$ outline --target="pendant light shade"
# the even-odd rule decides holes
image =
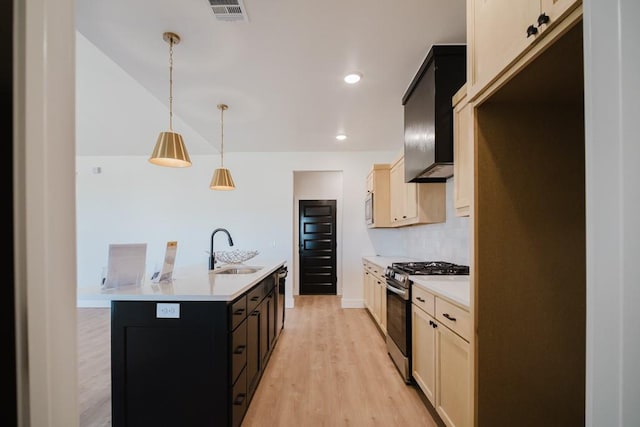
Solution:
[[[216,190],[231,190],[235,189],[235,185],[230,172],[228,168],[217,168],[214,173],[210,186],[211,189]]]
[[[227,168],[224,167],[224,137],[223,114],[228,107],[226,104],[220,104],[216,107],[221,111],[221,151],[220,149],[221,157],[221,167],[216,169],[210,184],[210,189],[226,191],[235,189],[235,185],[230,172]]]
[[[173,45],[180,43],[180,38],[177,34],[170,32],[164,32],[163,39],[170,44],[170,58],[169,63],[170,75],[169,81],[170,85],[169,92],[169,131],[160,132],[154,149],[149,160],[152,164],[169,167],[188,167],[192,165],[185,145],[181,135],[173,131],[172,126],[172,105],[173,99],[172,86],[173,80],[172,76],[173,72]]]

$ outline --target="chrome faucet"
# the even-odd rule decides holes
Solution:
[[[229,246],[233,246],[234,244],[231,236],[227,230],[223,228],[217,228],[212,232],[211,236],[210,253],[209,266],[209,270],[213,270],[215,267],[215,262],[214,241],[214,237],[217,232],[221,231],[225,233],[227,235],[228,239]]]

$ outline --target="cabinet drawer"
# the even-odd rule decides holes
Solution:
[[[241,426],[247,407],[247,402],[248,398],[247,393],[247,387],[246,370],[243,370],[239,378],[233,386],[232,391],[231,404],[232,408],[231,411],[232,421],[231,426],[236,427]]]
[[[436,319],[444,325],[445,325],[456,333],[468,342],[470,340],[471,330],[471,322],[470,313],[459,307],[439,298],[436,298]]]
[[[231,364],[232,370],[232,382],[235,382],[247,363],[247,322],[244,321],[233,331],[232,336],[231,356],[232,360]]]
[[[417,286],[413,285],[412,288],[412,301],[415,305],[423,310],[432,316],[435,316],[435,298],[432,294],[421,288]]]
[[[265,286],[261,283],[250,291],[248,292],[247,297],[247,309],[248,313],[252,313],[262,300],[265,294],[264,289],[265,291]]]
[[[231,326],[231,330],[235,329],[247,316],[247,301],[246,296],[243,296],[229,306],[229,317]]]

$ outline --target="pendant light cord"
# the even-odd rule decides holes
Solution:
[[[223,121],[224,107],[222,107],[221,109],[220,107],[221,115],[221,167],[224,168],[224,126]]]
[[[169,130],[173,131],[172,126],[172,100],[173,102],[172,88],[173,78],[172,80],[173,68],[173,48],[174,40],[173,36],[170,36],[169,44],[170,48],[169,65],[169,78],[170,84],[169,97],[170,117]]]

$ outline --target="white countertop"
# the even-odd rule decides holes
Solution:
[[[83,300],[91,301],[100,300],[117,300],[158,301],[169,300],[192,301],[231,301],[255,285],[287,262],[283,260],[274,261],[255,259],[241,265],[263,267],[258,272],[246,274],[217,274],[210,272],[206,266],[202,265],[177,268],[170,283],[154,283],[148,280],[141,285],[107,289],[103,289],[98,286],[78,289],[77,297],[79,307]],[[227,264],[216,268],[217,270],[231,265]]]
[[[388,256],[363,256],[363,260],[364,259],[380,267],[384,270],[386,267],[390,266],[395,262],[403,262],[420,261],[415,258],[396,256],[398,257]]]
[[[418,286],[443,298],[468,310],[470,309],[470,283],[468,275],[450,275],[446,276],[428,275],[410,275],[409,277],[414,286]]]

